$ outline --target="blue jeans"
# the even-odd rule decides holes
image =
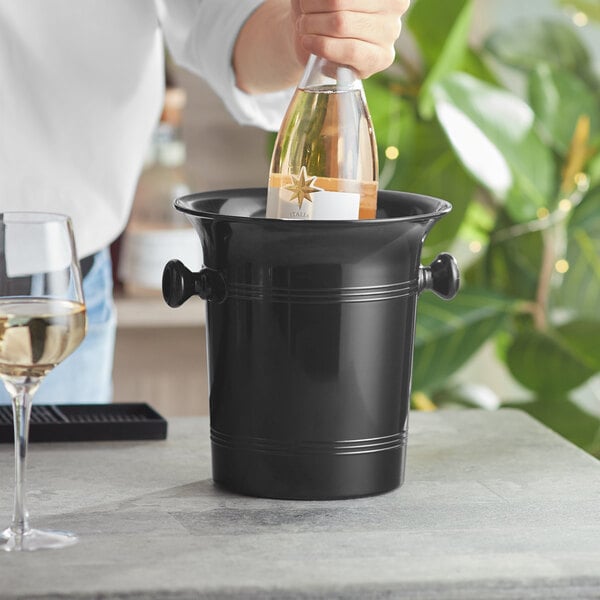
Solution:
[[[109,403],[112,399],[112,373],[116,332],[116,316],[112,292],[112,268],[109,250],[107,249],[95,254],[93,265],[83,280],[83,288],[87,311],[88,325],[86,336],[77,350],[47,375],[36,392],[33,400],[35,404],[70,404]],[[10,398],[3,385],[0,385],[0,404],[10,403]]]

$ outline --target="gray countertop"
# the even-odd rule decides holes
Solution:
[[[364,600],[386,598],[477,600],[507,598],[600,598],[600,463],[518,411],[483,412],[474,410],[411,414],[406,484],[394,492],[375,497],[340,501],[301,502],[242,497],[217,489],[211,481],[207,418],[171,418],[167,441],[102,443],[32,444],[29,461],[29,507],[33,526],[70,529],[80,535],[79,544],[62,550],[0,554],[0,599],[193,599],[348,598]],[[0,525],[8,524],[12,503],[13,447],[0,446]]]

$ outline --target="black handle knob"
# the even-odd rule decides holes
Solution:
[[[224,300],[226,295],[225,281],[220,273],[212,269],[204,268],[198,272],[192,272],[180,261],[175,259],[168,262],[163,271],[162,286],[163,297],[168,305],[175,308],[180,306],[193,295],[197,295],[206,300],[220,302]]]
[[[193,273],[179,260],[170,260],[165,267],[163,271],[162,284],[162,290],[163,296],[167,304],[172,307],[179,307],[190,297],[195,293],[195,285]]]
[[[445,300],[449,300],[455,297],[460,287],[460,275],[457,263],[453,256],[447,253],[441,253],[436,258],[428,267],[421,267],[419,275],[419,292],[428,289],[432,291],[437,295]]]

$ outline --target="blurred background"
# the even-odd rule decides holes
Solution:
[[[364,83],[379,146],[381,187],[432,195],[451,201],[454,211],[434,228],[425,245],[423,263],[429,263],[439,251],[452,251],[461,266],[462,288],[456,299],[446,304],[430,293],[420,296],[415,351],[412,406],[416,410],[447,410],[472,406],[492,410],[505,406],[520,407],[595,456],[600,456],[600,0],[413,0],[398,46],[397,63]],[[199,240],[172,207],[172,199],[190,192],[266,185],[273,135],[253,128],[237,126],[205,83],[167,61],[167,99],[139,184],[129,229],[113,247],[119,325],[115,366],[115,401],[148,401],[167,416],[208,413],[203,302],[195,298],[176,311],[165,307],[159,293],[161,269],[170,258],[179,258],[192,268],[201,264]]]

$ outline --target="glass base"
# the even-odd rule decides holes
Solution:
[[[72,533],[57,531],[49,531],[34,529],[30,529],[24,534],[17,534],[10,528],[6,528],[0,535],[0,550],[9,551],[33,551],[43,549],[50,549],[61,548],[72,545],[77,542],[78,538]]]

